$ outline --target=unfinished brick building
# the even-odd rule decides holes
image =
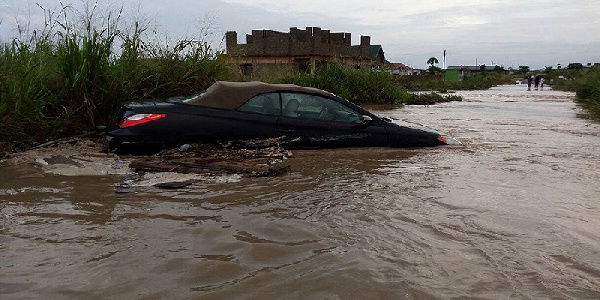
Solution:
[[[245,79],[258,79],[302,72],[309,72],[314,73],[317,66],[328,62],[335,61],[359,67],[381,67],[386,60],[381,45],[370,45],[370,36],[361,36],[359,45],[351,45],[351,34],[343,32],[335,33],[316,27],[307,27],[304,31],[292,26],[289,33],[285,33],[271,30],[253,30],[251,34],[246,34],[246,44],[238,44],[236,31],[230,31],[226,33],[226,54],[231,63],[239,67],[240,72]]]

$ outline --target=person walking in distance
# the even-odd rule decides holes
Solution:
[[[538,75],[535,76],[534,81],[534,86],[535,90],[538,90],[540,82],[541,77],[542,76],[538,74]]]

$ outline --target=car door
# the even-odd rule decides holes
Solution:
[[[380,124],[370,122],[367,124],[363,119],[363,113],[333,98],[328,98],[321,95],[316,95],[294,92],[281,93],[282,108],[282,115],[279,121],[279,129],[281,134],[294,138],[299,138],[296,144],[300,146],[313,147],[348,147],[371,146],[388,146],[388,139],[386,129]]]
[[[213,134],[215,139],[241,139],[270,138],[280,136],[277,124],[281,111],[279,97],[279,93],[268,93],[264,94],[260,94],[250,99],[235,110],[213,109],[213,112],[204,116],[204,118],[210,118],[203,121],[203,129]]]

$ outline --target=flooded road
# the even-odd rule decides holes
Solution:
[[[426,107],[414,106],[377,113],[409,120],[446,132],[462,141],[464,146],[417,149],[344,149],[294,152],[289,173],[279,177],[263,178],[215,177],[173,191],[143,186],[134,193],[115,193],[115,187],[124,179],[119,176],[87,176],[69,177],[45,174],[32,167],[0,166],[0,299],[451,299],[600,299],[600,125],[579,117],[573,94],[549,90],[527,92],[523,86],[503,86],[484,91],[458,92],[465,100]]]

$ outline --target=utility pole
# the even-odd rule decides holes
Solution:
[[[445,71],[446,67],[446,49],[444,49],[443,54],[443,68]]]

